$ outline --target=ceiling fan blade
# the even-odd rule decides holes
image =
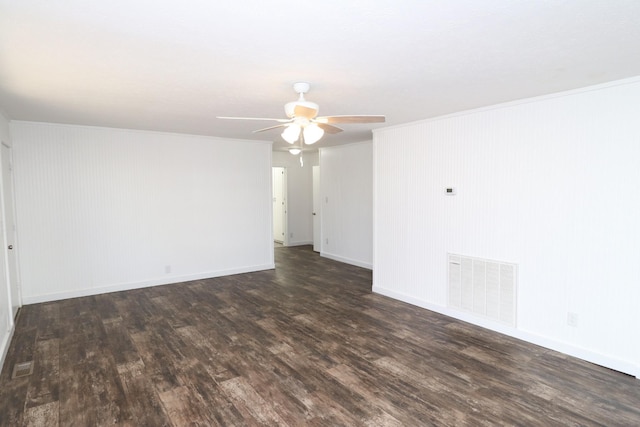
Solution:
[[[303,117],[308,119],[312,119],[313,118],[317,115],[318,111],[317,109],[311,108],[301,105],[296,105],[294,108],[294,116],[297,117]]]
[[[218,116],[215,118],[221,119],[242,120],[249,120],[270,121],[276,121],[282,123],[287,123],[291,121],[290,119],[265,118],[247,117],[232,117]]]
[[[266,131],[279,128],[287,127],[287,124],[279,124],[281,125],[277,125],[269,127],[256,130],[253,131],[253,133],[263,132]]]
[[[325,131],[325,133],[331,134],[335,134],[343,131],[343,129],[324,123],[316,123],[317,126]]]
[[[342,115],[340,116],[331,116],[319,117],[315,119],[317,121],[321,123],[326,123],[330,124],[335,123],[345,123],[349,124],[366,123],[378,123],[385,122],[385,116],[377,115],[360,115],[356,116],[352,115]]]

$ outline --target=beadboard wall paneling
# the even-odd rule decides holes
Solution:
[[[373,158],[373,145],[371,141],[320,149],[320,187],[322,208],[321,213],[321,229],[322,236],[321,255],[330,258],[366,268],[372,269],[373,227],[373,182],[372,178]]]
[[[465,320],[542,344],[638,376],[640,372],[640,340],[635,339],[640,321],[640,225],[640,120],[636,119],[640,106],[640,79],[630,79],[581,90],[517,102],[374,131],[374,291],[453,315],[446,307],[447,252],[519,264],[516,329],[509,329],[468,315]],[[444,195],[446,186],[458,189],[455,196]],[[575,315],[577,326],[568,325],[569,315]]]
[[[0,258],[0,370],[2,368],[11,338],[13,333],[14,325],[11,300],[10,289],[7,273],[6,259],[3,249],[3,254]],[[9,126],[9,121],[0,110],[0,143],[5,143],[11,145]],[[0,217],[0,240],[6,249],[5,229],[3,217]],[[0,181],[2,178],[2,171],[0,171]],[[0,185],[0,192],[3,186]]]
[[[23,294],[26,303],[270,268],[274,267],[271,222],[271,144],[175,134],[24,122],[10,122],[14,145],[16,199]]]
[[[288,213],[288,222],[287,227],[289,234],[289,246],[313,244],[313,219],[312,217],[313,209],[312,166],[318,165],[318,153],[303,153],[304,166],[300,167],[299,156],[294,156],[287,152],[273,152],[273,167],[287,167]]]

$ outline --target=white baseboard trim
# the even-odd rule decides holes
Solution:
[[[144,281],[124,283],[84,289],[31,296],[23,296],[23,304],[34,304],[59,300],[109,293],[162,285],[173,284],[190,281],[260,271],[274,269],[276,263],[259,265],[234,269],[206,272],[194,274],[178,276],[172,276],[152,279]]]
[[[12,321],[12,324],[10,328],[0,344],[0,371],[2,371],[9,348],[12,339],[14,334],[15,329],[15,325]]]
[[[581,359],[607,368],[622,372],[640,379],[640,365],[608,356],[570,344],[541,336],[530,332],[507,326],[491,320],[480,318],[472,314],[468,314],[430,303],[408,295],[374,285],[372,288],[372,292],[382,295],[460,320],[509,336]]]
[[[319,256],[348,264],[353,265],[371,270],[373,269],[373,264],[361,261],[343,257],[329,253],[325,252],[321,252]]]

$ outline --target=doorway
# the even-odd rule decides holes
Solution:
[[[12,154],[11,147],[2,142],[0,151],[2,174],[2,202],[4,218],[4,230],[5,234],[4,238],[7,268],[6,277],[9,283],[10,295],[12,314],[15,317],[21,305],[21,300],[20,289],[17,275],[16,244],[14,205],[13,181],[12,166]]]
[[[287,184],[287,172],[285,167],[273,167],[272,172],[273,223],[273,237],[275,245],[280,245],[287,246]]]
[[[313,221],[313,251],[317,252],[321,252],[321,207],[320,184],[320,166],[312,166],[312,189],[313,205],[312,209]]]

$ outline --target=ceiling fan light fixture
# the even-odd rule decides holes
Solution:
[[[304,142],[309,145],[313,144],[322,138],[324,134],[324,130],[314,123],[307,126],[303,129]]]
[[[298,140],[300,136],[301,129],[300,126],[296,125],[297,124],[294,124],[287,126],[281,135],[284,140],[290,144],[292,144]]]
[[[294,84],[294,90],[299,96],[298,100],[286,103],[285,108],[286,119],[257,117],[236,117],[218,116],[219,119],[274,121],[279,124],[255,130],[254,133],[268,131],[276,129],[282,129],[281,137],[290,144],[300,141],[299,147],[303,147],[302,142],[309,145],[315,143],[323,137],[325,133],[332,135],[344,131],[333,124],[381,123],[385,122],[385,116],[375,115],[356,115],[318,116],[319,108],[318,104],[306,100],[304,96],[309,90],[310,86],[308,82],[299,82]]]
[[[301,149],[297,148],[293,148],[289,149],[289,152],[293,155],[297,155],[301,153]]]

